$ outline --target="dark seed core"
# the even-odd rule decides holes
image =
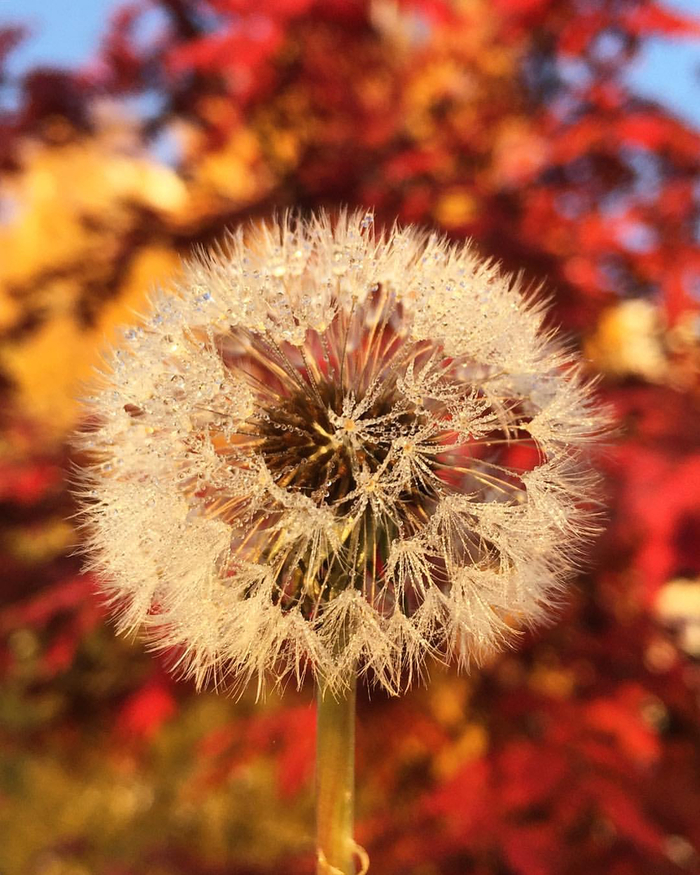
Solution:
[[[364,470],[371,475],[379,469],[389,452],[390,441],[365,439],[353,448],[347,439],[343,439],[337,420],[341,415],[341,406],[336,386],[330,383],[319,383],[312,398],[308,392],[301,390],[287,399],[283,405],[266,409],[259,420],[258,431],[264,440],[258,449],[277,484],[283,488],[300,491],[317,501],[336,506],[358,486],[357,477],[359,471]],[[364,411],[363,418],[372,419],[392,412],[394,399],[385,395]],[[393,424],[398,431],[402,426],[400,419],[406,419],[406,425],[415,418],[408,413]]]

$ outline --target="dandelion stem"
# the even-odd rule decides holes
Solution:
[[[317,813],[317,875],[355,875],[354,861],[355,847],[353,836],[354,806],[354,766],[356,685],[354,675],[349,689],[336,695],[320,682],[317,689],[316,809]]]

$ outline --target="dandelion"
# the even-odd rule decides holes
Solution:
[[[176,650],[178,669],[201,685],[223,686],[313,673],[319,685],[319,871],[353,872],[347,763],[352,764],[352,710],[356,677],[363,676],[395,695],[421,675],[428,655],[476,664],[528,626],[544,619],[557,604],[593,526],[588,508],[596,479],[585,462],[585,446],[605,428],[579,364],[542,328],[545,310],[473,250],[411,228],[378,232],[370,215],[343,215],[333,224],[325,214],[308,221],[292,218],[233,234],[224,247],[193,260],[175,289],[158,295],[148,316],[125,334],[125,343],[108,355],[100,389],[86,401],[93,425],[80,438],[93,460],[84,477],[87,548],[123,630],[144,629],[153,645]]]

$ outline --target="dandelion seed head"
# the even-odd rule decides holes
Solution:
[[[463,665],[479,661],[511,640],[520,628],[544,619],[558,600],[594,527],[587,509],[596,480],[586,463],[585,448],[607,425],[576,362],[542,328],[544,309],[473,249],[409,228],[378,232],[367,214],[342,215],[333,223],[324,215],[305,221],[294,217],[234,233],[224,247],[192,260],[176,288],[158,294],[140,325],[126,329],[123,344],[109,353],[99,386],[86,403],[90,423],[79,439],[92,460],[84,475],[87,551],[124,631],[143,628],[153,645],[178,650],[178,668],[204,686],[291,675],[299,682],[307,667],[332,688],[341,689],[355,672],[365,673],[394,694],[420,676],[427,655],[454,657]]]

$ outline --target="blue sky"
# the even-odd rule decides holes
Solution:
[[[89,60],[98,47],[100,34],[111,11],[121,5],[120,0],[3,0],[0,16],[0,22],[23,21],[31,27],[32,35],[11,55],[10,72],[16,75],[35,64],[73,65],[77,62]],[[676,113],[700,126],[700,40],[671,40],[656,38],[649,40],[644,52],[630,72],[628,80],[637,92],[663,103]],[[696,0],[667,0],[666,6],[700,16],[700,3]]]
[[[118,4],[115,0],[4,0],[0,12],[0,22],[5,23],[22,23],[29,26],[31,33],[21,46],[12,53],[10,66],[13,73],[18,72],[38,63],[52,63],[60,65],[71,65],[92,55],[98,46],[100,33],[111,10],[115,9]]]

